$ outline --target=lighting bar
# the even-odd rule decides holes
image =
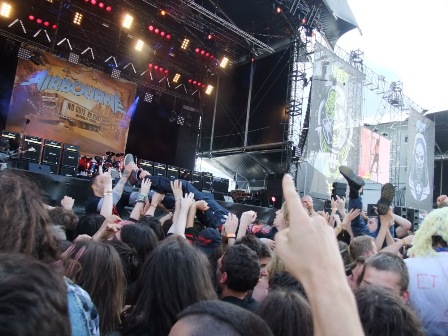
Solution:
[[[138,51],[142,51],[144,44],[144,42],[143,41],[139,39],[136,44],[135,47],[136,50]]]
[[[221,68],[226,68],[227,64],[228,66],[229,59],[227,57],[223,57],[223,58],[220,63],[221,64],[219,64]]]
[[[13,7],[9,4],[5,2],[3,2],[0,7],[0,16],[7,18],[9,18],[11,14],[12,8]]]
[[[57,29],[58,28],[57,24],[52,24],[48,21],[44,21],[44,20],[38,17],[39,18],[37,18],[32,14],[28,16],[28,17],[30,21],[34,21],[34,19],[36,23],[40,25],[41,24],[42,24],[46,27],[50,27],[50,25],[53,29]]]
[[[208,85],[206,91],[204,92],[208,95],[210,95],[212,92],[214,88],[212,85]]]
[[[199,48],[197,48],[196,47],[195,52],[201,55],[207,57],[211,57],[209,58],[214,59],[215,56],[209,52]]]
[[[77,54],[70,52],[69,56],[68,61],[74,64],[78,64],[80,56]]]
[[[135,74],[136,72],[136,70],[133,64],[132,63],[128,63],[123,69],[127,69],[130,65],[133,70]]]
[[[150,103],[152,102],[153,98],[153,94],[152,94],[148,92],[146,92],[144,97],[144,101]]]
[[[8,28],[10,28],[18,22],[19,22],[24,33],[26,34],[27,32],[23,24],[22,20],[17,19],[15,20],[10,24],[9,23]]]
[[[125,28],[129,29],[132,25],[134,19],[131,15],[127,14],[126,14],[123,20],[122,26]]]
[[[180,74],[178,73],[177,72],[173,79],[173,83],[177,83],[178,82],[180,78]]]
[[[82,55],[86,53],[87,51],[91,51],[90,52],[93,60],[95,60],[94,53],[93,54],[93,49],[90,47],[86,48],[81,54]]]
[[[166,38],[166,39],[170,39],[171,37],[171,35],[152,25],[149,25],[148,28],[149,32],[154,33],[154,34],[159,35]]]
[[[83,14],[82,14],[78,12],[76,12],[73,20],[73,23],[77,25],[81,25],[83,17]]]
[[[182,43],[181,45],[181,49],[186,50],[188,48],[190,41],[189,39],[185,38]]]
[[[29,60],[31,56],[31,51],[25,48],[21,47],[20,47],[18,51],[18,57],[22,59]]]
[[[87,4],[89,1],[92,5],[96,6],[98,3],[98,7],[101,9],[105,9],[107,12],[111,12],[112,11],[112,7],[109,5],[108,5],[101,1],[99,2],[96,0],[84,0]]]
[[[120,79],[121,71],[116,69],[112,69],[111,77],[115,79]]]

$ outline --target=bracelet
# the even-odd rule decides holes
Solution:
[[[112,195],[113,191],[108,190],[110,191],[105,191],[103,194],[103,196]]]
[[[236,234],[227,234],[227,237],[228,239],[231,238],[235,239],[236,238]]]
[[[143,194],[140,194],[138,197],[137,202],[140,203],[145,203],[147,198],[147,196]]]
[[[112,193],[105,193],[104,192],[103,197],[108,196],[112,196]]]

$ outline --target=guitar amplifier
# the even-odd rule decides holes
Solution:
[[[161,163],[158,163],[154,162],[154,175],[157,176],[161,176],[166,177],[166,165]]]
[[[24,141],[25,145],[24,152],[22,155],[22,159],[38,162],[40,162],[41,155],[42,151],[42,138],[35,137],[27,135],[26,134]]]
[[[224,178],[217,177],[213,177],[213,191],[215,192],[228,193],[229,185],[229,180]]]
[[[61,157],[62,147],[62,143],[57,141],[51,140],[46,139],[44,142],[44,147],[43,151],[42,162],[54,165],[59,165]]]
[[[1,136],[2,141],[1,146],[6,148],[4,148],[0,150],[8,150],[13,151],[17,150],[20,146],[21,135],[20,133],[3,130],[2,133],[2,138]]]
[[[179,168],[175,166],[169,165],[167,167],[167,178],[172,179],[174,180],[179,178]]]
[[[191,175],[191,182],[194,187],[200,191],[202,191],[203,187],[203,177],[201,172],[193,171],[193,172]]]
[[[79,163],[80,151],[80,147],[76,145],[66,144],[63,145],[62,160],[62,166],[67,167],[78,167]]]
[[[190,181],[191,177],[191,170],[183,168],[179,168],[179,178],[182,179],[189,181]]]
[[[149,172],[152,175],[154,175],[154,165],[153,161],[146,160],[142,159],[140,159],[139,163],[139,167],[144,170]]]
[[[77,167],[73,167],[63,166],[60,169],[60,175],[64,176],[73,177],[77,177],[77,173],[78,171]]]
[[[204,172],[202,173],[203,177],[203,189],[205,190],[212,191],[213,189],[213,174],[212,174],[208,172]]]

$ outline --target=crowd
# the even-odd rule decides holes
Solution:
[[[210,197],[195,189],[189,182],[153,176],[138,168],[129,155],[121,177],[114,187],[109,171],[92,177],[92,196],[85,205],[86,214],[79,218],[73,211],[74,199],[68,195],[62,199],[60,208],[44,204],[43,192],[34,182],[15,172],[5,170],[0,177],[0,335],[70,335],[149,336],[264,335],[333,335],[448,336],[448,196],[438,197],[438,208],[430,212],[415,233],[409,221],[392,213],[391,206],[395,191],[391,184],[384,185],[376,208],[377,215],[367,218],[363,210],[362,197],[363,180],[347,167],[339,167],[349,186],[348,198],[333,198],[331,213],[315,211],[312,198],[306,194],[300,199],[291,176],[285,175],[282,186],[285,202],[270,225],[257,221],[256,211],[246,211],[239,217],[228,212]],[[126,183],[133,185],[139,191],[129,193],[124,191]]]

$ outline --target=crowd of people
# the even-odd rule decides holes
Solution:
[[[259,223],[256,211],[246,211],[239,217],[230,213],[209,196],[195,189],[189,182],[153,176],[134,165],[132,156],[127,156],[125,169],[115,186],[109,172],[101,171],[91,179],[92,196],[85,205],[86,214],[79,218],[73,211],[74,199],[68,195],[61,200],[61,206],[51,207],[45,204],[44,190],[21,174],[7,170],[0,175],[0,335],[69,335],[148,336],[265,335],[287,336],[291,335],[448,336],[448,196],[438,197],[438,208],[428,214],[415,233],[409,221],[393,213],[391,206],[395,191],[392,184],[384,184],[375,210],[377,215],[368,218],[363,210],[362,197],[363,180],[348,167],[340,166],[340,172],[349,184],[348,197],[332,199],[331,212],[315,211],[312,197],[304,195],[301,199],[290,176],[285,174],[282,186],[285,201],[272,223]],[[136,192],[125,192],[126,184],[135,186]]]

